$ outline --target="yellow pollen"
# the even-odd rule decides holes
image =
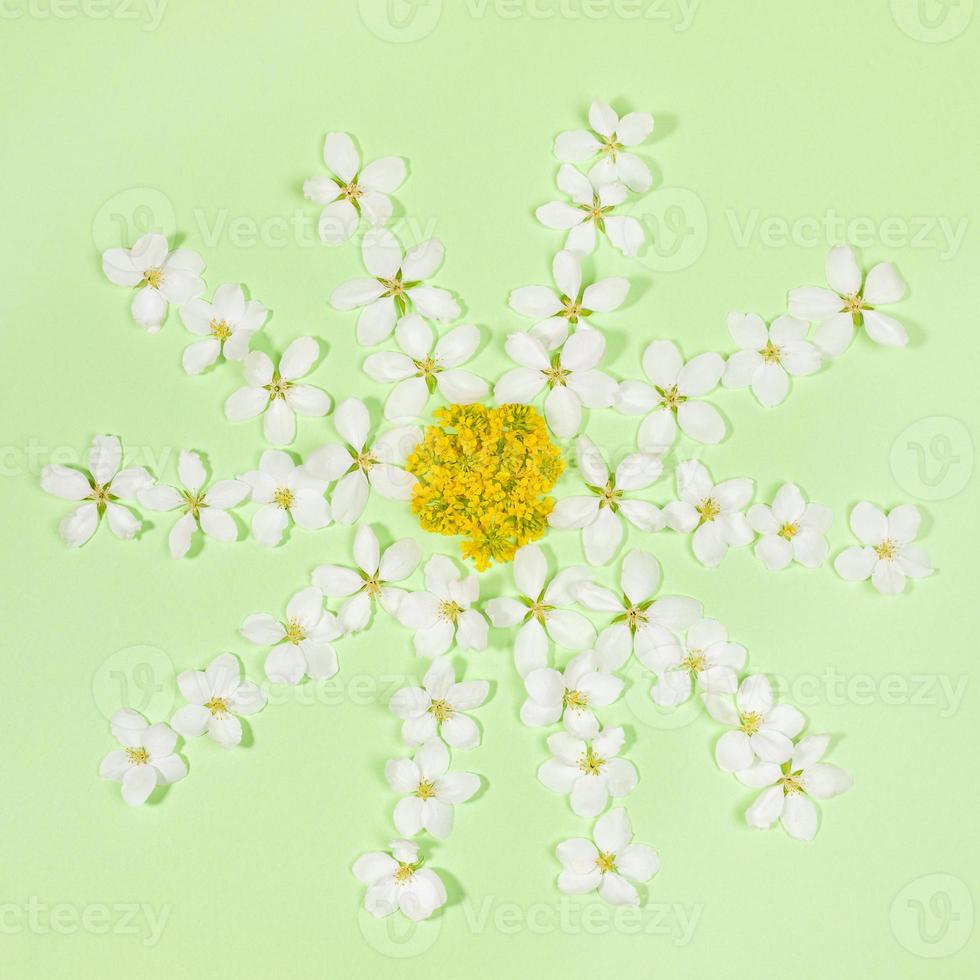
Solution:
[[[614,135],[602,138],[604,139],[599,152],[610,157],[615,160],[618,151],[622,149],[622,143],[616,140]]]
[[[626,610],[624,616],[626,623],[634,634],[638,628],[647,624],[649,619],[646,610],[638,606],[630,605]]]
[[[771,364],[776,364],[780,363],[781,355],[781,348],[774,345],[770,339],[760,351],[761,356],[764,362]]]
[[[615,862],[616,854],[608,852],[600,852],[595,862],[596,866],[602,874],[609,872],[616,872],[617,870]]]
[[[462,607],[454,601],[450,600],[444,600],[440,602],[438,613],[439,617],[449,622],[455,623],[462,611]]]
[[[232,333],[231,327],[223,320],[212,319],[209,324],[211,335],[221,341],[225,341],[231,337]]]
[[[796,793],[800,793],[804,792],[804,788],[802,776],[802,770],[792,771],[788,762],[783,764],[783,775],[779,781],[783,787],[783,791],[786,796]]]
[[[850,313],[855,320],[859,319],[863,310],[872,308],[865,303],[860,293],[856,293],[843,297],[843,306],[841,312]]]
[[[301,625],[296,619],[291,619],[285,626],[285,634],[284,639],[293,645],[297,645],[307,637]]]
[[[579,758],[578,763],[579,768],[582,773],[591,776],[598,776],[605,763],[605,760],[595,755],[590,745],[584,754]]]
[[[353,203],[363,195],[363,189],[358,186],[356,176],[349,184],[342,185],[341,192],[342,197],[352,203]]]
[[[403,885],[409,882],[418,868],[419,864],[409,864],[400,862],[398,867],[394,873],[393,878],[396,884]]]
[[[373,467],[377,461],[372,453],[368,450],[363,450],[354,456],[354,466],[365,472],[369,471]]]
[[[440,724],[448,720],[453,715],[454,710],[451,704],[444,700],[434,699],[429,706],[428,712],[434,715],[436,721]]]
[[[139,286],[149,286],[156,289],[160,287],[163,281],[163,271],[159,268],[150,268],[145,271]]]
[[[189,492],[184,492],[184,501],[183,508],[185,512],[197,517],[201,508],[205,506],[205,492],[200,492],[193,494]]]
[[[438,373],[442,370],[434,358],[428,356],[422,360],[414,360],[414,364],[418,370],[418,376],[428,378]]]
[[[436,796],[436,789],[435,782],[430,780],[422,779],[419,783],[415,794],[418,798],[424,801],[432,798]]]
[[[788,540],[792,539],[799,531],[799,525],[792,522],[788,522],[783,524],[777,532],[778,536]]]
[[[278,372],[274,372],[272,382],[263,386],[268,393],[270,402],[279,399],[285,399],[286,392],[292,387],[292,383],[281,378]]]
[[[540,624],[544,625],[546,619],[547,613],[554,609],[554,606],[544,603],[539,600],[531,604],[529,608],[529,618],[535,618]]]
[[[588,695],[578,690],[572,690],[566,689],[563,694],[562,701],[564,707],[574,710],[584,710],[588,704]]]
[[[558,316],[569,319],[572,323],[576,322],[578,317],[584,315],[585,312],[582,306],[575,300],[566,296],[563,300],[563,308],[559,311]]]
[[[89,493],[89,497],[95,501],[100,509],[104,509],[107,503],[114,499],[111,490],[110,484],[104,484],[94,483]]]
[[[712,498],[705,498],[697,505],[696,509],[700,519],[698,524],[703,524],[712,521],[720,515],[720,507],[716,500]]]
[[[228,703],[227,699],[218,697],[213,697],[203,705],[208,708],[213,716],[224,715],[228,710]]]
[[[384,297],[403,298],[405,294],[405,287],[401,279],[397,278],[389,279],[378,278],[378,282],[385,287]]]
[[[763,720],[763,716],[757,712],[749,712],[742,715],[740,729],[747,735],[751,736],[757,733],[761,727]]]
[[[665,389],[657,388],[661,398],[662,407],[676,413],[679,405],[687,401],[687,397],[681,394],[676,385]]]
[[[610,509],[615,512],[618,508],[618,501],[623,497],[623,491],[616,489],[611,477],[605,487],[598,491],[600,498],[600,508],[605,507]]]
[[[887,538],[874,547],[874,550],[880,560],[892,561],[898,556],[899,546],[894,540]]]
[[[706,669],[707,663],[705,654],[701,649],[690,650],[687,657],[678,665],[680,669],[688,671],[692,676],[701,672]]]
[[[149,754],[146,748],[140,747],[129,747],[125,749],[129,762],[134,765],[146,765],[149,761]]]
[[[288,488],[279,488],[273,494],[273,501],[281,510],[289,510],[292,506],[294,502],[294,494],[292,490]]]
[[[370,596],[377,596],[381,593],[382,585],[376,574],[365,579],[364,585],[362,586],[362,590]]]

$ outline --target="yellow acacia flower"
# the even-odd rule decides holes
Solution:
[[[548,437],[545,421],[533,407],[511,403],[495,408],[472,404],[450,406],[436,411],[437,424],[430,426],[408,461],[407,469],[419,479],[412,496],[412,508],[424,529],[446,535],[462,535],[462,556],[473,559],[478,571],[483,571],[494,561],[511,561],[517,548],[542,536],[555,500],[548,495],[565,467],[558,448]]]

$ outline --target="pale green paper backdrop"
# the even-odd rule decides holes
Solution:
[[[976,972],[976,528],[972,451],[977,434],[978,180],[975,80],[980,34],[972,0],[793,3],[576,0],[279,4],[8,0],[0,28],[4,80],[2,161],[3,565],[3,776],[0,787],[0,971],[6,977],[362,977],[637,976],[966,977]],[[105,717],[124,696],[161,718],[174,706],[173,674],[232,649],[258,678],[264,654],[236,634],[242,617],[259,609],[278,614],[318,562],[348,559],[352,532],[295,533],[283,548],[208,543],[199,556],[177,564],[166,553],[170,515],[155,515],[142,541],[124,544],[103,529],[80,553],[67,552],[55,532],[69,505],[39,491],[40,466],[85,450],[94,433],[113,432],[171,481],[179,448],[202,449],[221,477],[253,467],[263,446],[258,424],[229,425],[220,408],[241,377],[236,365],[191,380],[178,363],[189,336],[174,315],[154,338],[129,322],[128,293],[103,280],[98,251],[158,224],[204,255],[208,286],[239,280],[275,312],[257,345],[272,352],[305,332],[321,337],[326,354],[313,378],[335,396],[365,394],[377,415],[381,391],[362,376],[351,317],[328,309],[329,291],[362,268],[356,247],[322,247],[301,181],[321,169],[322,138],[330,127],[355,133],[368,158],[398,152],[411,164],[395,229],[409,244],[436,233],[448,248],[438,282],[455,290],[485,335],[479,370],[499,376],[505,332],[528,325],[505,307],[510,288],[547,281],[561,235],[536,225],[532,208],[554,197],[554,133],[581,125],[594,95],[657,115],[656,137],[643,150],[659,189],[634,207],[658,243],[637,262],[602,248],[586,269],[631,277],[629,304],[597,321],[609,338],[611,371],[630,377],[649,338],[674,337],[687,353],[733,349],[724,326],[728,310],[783,313],[787,288],[822,281],[825,248],[849,236],[868,262],[893,259],[912,287],[898,312],[913,336],[908,350],[882,350],[860,336],[839,363],[795,386],[784,407],[765,412],[748,393],[717,393],[732,432],[704,457],[717,478],[751,475],[765,501],[788,478],[834,510],[833,553],[852,542],[845,515],[857,500],[918,503],[938,575],[891,601],[824,570],[769,575],[746,549],[707,571],[680,536],[631,537],[663,560],[667,590],[698,596],[810,717],[809,731],[835,733],[833,759],[855,774],[854,792],[823,805],[821,831],[810,846],[746,828],[741,815],[753,795],[713,765],[715,727],[693,710],[661,717],[646,702],[647,677],[631,668],[629,694],[606,717],[625,726],[641,782],[627,801],[638,838],[659,848],[663,863],[638,917],[614,915],[595,898],[563,899],[556,890],[555,843],[590,828],[535,779],[546,735],[519,725],[520,689],[502,633],[487,652],[453,659],[493,683],[493,698],[479,713],[485,744],[455,762],[484,776],[485,791],[459,810],[452,838],[432,849],[432,863],[450,882],[450,906],[418,930],[366,920],[350,863],[394,837],[382,762],[400,751],[397,724],[384,706],[392,690],[423,672],[405,633],[380,616],[371,631],[339,645],[341,675],[318,691],[308,684],[252,720],[250,744],[229,754],[202,740],[185,749],[192,773],[155,804],[131,811],[96,769],[113,744]],[[420,532],[404,508],[372,503],[367,516],[386,540]],[[618,456],[630,448],[636,426],[609,412],[588,429]],[[296,449],[304,454],[333,434],[329,421],[302,420]],[[581,560],[576,534],[547,536],[553,561]],[[484,576],[485,596],[510,586],[506,568]],[[425,538],[426,551],[452,551],[450,540]]]

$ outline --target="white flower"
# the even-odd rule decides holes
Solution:
[[[228,361],[242,361],[248,352],[251,338],[264,324],[269,311],[260,303],[253,300],[246,301],[243,289],[240,284],[223,284],[216,289],[210,303],[201,298],[192,299],[180,308],[180,318],[191,333],[207,338],[193,343],[184,349],[182,364],[186,374],[197,375],[216,362],[221,353]]]
[[[619,179],[635,192],[642,193],[648,190],[652,183],[652,176],[646,164],[632,153],[624,151],[623,147],[632,147],[643,143],[653,130],[655,121],[650,113],[631,112],[621,118],[609,105],[596,98],[589,109],[589,124],[593,132],[583,130],[563,131],[557,136],[554,145],[554,154],[560,160],[575,163],[586,161],[597,155],[601,157],[588,174],[597,184]]]
[[[296,685],[305,675],[315,680],[327,679],[335,675],[339,668],[332,641],[343,635],[335,616],[323,608],[323,596],[318,588],[310,586],[292,596],[286,609],[286,620],[282,623],[267,613],[258,613],[247,616],[240,628],[240,633],[253,644],[273,647],[265,660],[265,671],[269,681]]]
[[[687,631],[683,648],[668,648],[666,652],[673,655],[666,665],[661,657],[648,655],[647,651],[638,652],[638,659],[657,674],[657,680],[650,692],[651,698],[659,707],[670,708],[682,704],[691,697],[695,680],[700,691],[705,694],[734,694],[738,686],[737,674],[746,663],[746,650],[742,645],[728,641],[725,627],[716,620],[704,619],[691,626]]]
[[[422,867],[418,845],[413,842],[401,839],[390,842],[392,853],[370,852],[359,858],[353,866],[353,873],[367,888],[364,903],[364,908],[378,919],[392,914],[396,909],[414,922],[427,919],[448,900],[446,890],[437,873]]]
[[[604,631],[606,644],[634,650],[643,663],[668,665],[682,658],[680,641],[675,633],[690,627],[702,617],[702,603],[687,596],[663,596],[653,599],[661,582],[662,573],[660,564],[655,556],[646,551],[632,550],[623,558],[619,594],[590,581],[577,582],[570,587],[571,593],[580,604],[591,610],[616,614],[610,626]]]
[[[643,451],[664,455],[676,441],[678,425],[685,435],[704,444],[717,444],[725,435],[725,423],[717,409],[708,402],[699,400],[717,386],[726,364],[719,354],[710,352],[697,355],[685,363],[676,345],[670,341],[653,341],[644,351],[641,362],[644,373],[653,385],[637,380],[623,381],[614,394],[613,406],[624,415],[645,415],[637,434],[637,445]]]
[[[740,781],[752,787],[767,787],[746,811],[746,822],[754,828],[767,829],[778,819],[788,834],[799,840],[810,841],[817,831],[817,810],[810,798],[825,799],[844,793],[852,787],[853,781],[849,773],[834,765],[819,762],[828,747],[830,739],[829,735],[812,735],[800,740],[795,746],[790,760],[781,766],[770,762],[759,762],[749,769],[735,774]]]
[[[242,474],[240,479],[251,486],[251,500],[261,506],[251,517],[252,534],[259,543],[268,547],[274,547],[280,543],[291,518],[301,528],[316,530],[327,526],[331,521],[330,509],[325,499],[326,483],[311,475],[307,467],[296,464],[288,454],[280,450],[266,450],[261,456],[258,470]]]
[[[388,583],[402,581],[414,572],[421,558],[421,549],[417,542],[407,538],[394,542],[382,554],[377,536],[369,525],[362,525],[356,533],[353,546],[353,556],[359,571],[332,564],[319,565],[312,574],[312,581],[326,597],[350,597],[341,606],[337,614],[339,625],[345,634],[365,629],[370,619],[373,602],[377,600],[389,615],[394,616],[405,593],[403,589],[394,587]]]
[[[234,520],[226,511],[242,502],[251,493],[249,484],[235,479],[219,481],[205,491],[204,485],[208,477],[199,453],[191,451],[181,451],[178,463],[178,474],[182,488],[161,484],[144,487],[137,492],[137,500],[150,510],[169,511],[180,507],[184,513],[173,526],[168,539],[171,554],[174,559],[185,557],[190,547],[192,538],[198,527],[207,536],[223,541],[233,541],[237,539],[238,530]]]
[[[127,804],[135,806],[144,803],[157,785],[166,785],[182,779],[188,772],[183,759],[174,752],[178,734],[165,723],[149,725],[142,715],[130,709],[122,708],[115,713],[110,722],[112,734],[123,747],[108,754],[101,763],[99,775],[122,783],[122,798]]]
[[[625,808],[617,807],[598,819],[594,831],[594,841],[584,838],[571,838],[559,844],[556,851],[558,859],[564,867],[558,878],[558,889],[565,894],[584,894],[597,889],[600,896],[609,904],[638,907],[640,903],[639,895],[630,881],[642,883],[647,881],[659,870],[660,862],[657,852],[646,844],[632,843],[633,831]]]
[[[518,313],[539,321],[529,330],[550,352],[560,347],[568,335],[569,324],[576,325],[587,320],[595,312],[610,312],[620,307],[625,300],[629,289],[629,281],[621,277],[604,278],[582,289],[581,257],[573,251],[563,250],[557,253],[553,261],[552,271],[557,290],[543,286],[521,287],[512,291],[508,299],[509,306]]]
[[[356,398],[348,398],[337,406],[334,416],[334,427],[345,443],[328,443],[311,452],[306,465],[312,475],[328,483],[338,481],[330,497],[332,517],[339,524],[354,524],[365,510],[371,488],[385,498],[399,500],[410,500],[417,478],[395,463],[403,463],[423,436],[421,430],[413,425],[389,429],[370,443],[370,417],[365,403]]]
[[[616,386],[616,380],[596,368],[606,351],[606,340],[597,330],[583,327],[563,342],[560,351],[550,355],[540,340],[530,332],[516,332],[509,335],[505,343],[507,354],[520,366],[505,373],[495,385],[494,397],[498,404],[516,403],[529,404],[547,386],[548,392],[544,400],[544,416],[555,437],[566,438],[575,435],[582,426],[582,407],[605,408],[611,405]]]
[[[675,470],[677,495],[680,499],[667,505],[663,510],[667,525],[677,532],[694,531],[692,544],[695,555],[705,567],[717,567],[726,555],[729,547],[740,547],[748,544],[754,536],[743,510],[752,498],[754,484],[750,478],[734,478],[715,485],[706,467],[697,460],[687,460],[678,464]]]
[[[619,181],[597,184],[570,164],[562,164],[557,175],[557,186],[575,203],[552,202],[536,209],[536,217],[546,227],[568,231],[564,248],[584,255],[594,252],[598,233],[605,233],[611,245],[627,256],[635,256],[644,243],[644,232],[641,224],[634,217],[611,214],[615,208],[627,199],[628,188]]]
[[[850,527],[864,547],[848,547],[835,558],[834,567],[842,578],[853,581],[863,581],[870,578],[875,588],[882,594],[897,595],[904,590],[907,577],[914,578],[927,577],[933,573],[933,566],[927,551],[912,544],[918,533],[921,518],[918,509],[911,505],[903,505],[893,508],[887,516],[870,502],[862,501],[853,508],[850,517]]]
[[[600,451],[584,434],[576,442],[576,452],[579,469],[591,495],[565,498],[556,503],[548,519],[551,526],[560,529],[581,528],[583,552],[591,565],[602,565],[610,561],[619,547],[624,533],[623,518],[641,531],[654,532],[665,526],[661,509],[647,501],[623,498],[625,493],[646,488],[656,481],[662,473],[662,463],[659,457],[648,453],[629,454],[620,462],[612,476]]]
[[[468,800],[479,790],[480,780],[476,774],[465,772],[449,772],[449,750],[439,738],[432,737],[417,750],[413,759],[404,758],[389,760],[385,767],[385,775],[392,789],[397,793],[405,794],[395,807],[393,821],[398,832],[406,836],[413,836],[423,830],[440,840],[447,838],[452,831],[454,819],[454,805]]]
[[[480,730],[474,721],[464,712],[478,707],[484,703],[489,693],[489,683],[485,681],[472,681],[456,682],[454,670],[447,657],[440,657],[433,660],[423,679],[423,687],[405,687],[394,693],[388,707],[394,715],[404,721],[400,732],[408,745],[420,745],[439,735],[453,749],[469,749],[480,745]]]
[[[439,656],[447,651],[455,639],[459,649],[486,650],[488,635],[488,623],[482,614],[472,607],[479,597],[479,577],[471,573],[464,579],[453,561],[445,555],[433,555],[424,567],[426,591],[411,592],[402,599],[397,612],[397,619],[404,626],[415,631],[414,646],[417,655],[432,658]]]
[[[624,687],[624,682],[610,673],[604,673],[597,670],[591,652],[587,651],[574,656],[563,672],[545,666],[531,671],[523,679],[528,696],[522,705],[520,715],[522,722],[530,728],[553,724],[562,718],[566,730],[577,738],[592,739],[598,735],[600,725],[592,709],[606,707],[618,699]]]
[[[787,704],[774,704],[771,684],[765,675],[755,674],[747,677],[741,682],[733,703],[729,698],[714,693],[705,695],[704,702],[712,718],[734,729],[723,734],[716,744],[715,753],[716,762],[721,769],[728,772],[738,772],[748,769],[756,759],[780,765],[789,759],[793,750],[792,740],[803,728],[804,718],[797,708]]]
[[[789,376],[803,376],[815,373],[821,365],[821,353],[810,343],[804,339],[809,328],[808,323],[788,315],[779,316],[768,329],[762,318],[755,314],[730,313],[727,322],[729,333],[741,349],[728,358],[722,378],[724,387],[739,388],[750,386],[758,401],[766,407],[773,407],[783,402],[789,390]]]
[[[177,678],[178,686],[187,703],[177,710],[171,720],[172,727],[185,738],[197,737],[207,731],[211,739],[225,748],[233,748],[242,741],[242,726],[238,716],[254,714],[264,707],[267,699],[265,693],[253,682],[242,680],[241,665],[233,653],[224,653],[215,657],[204,671],[196,670],[182,671]]]
[[[808,568],[816,568],[823,564],[828,554],[828,545],[824,535],[830,528],[833,518],[833,512],[823,505],[806,502],[797,486],[786,482],[776,493],[772,505],[756,504],[748,509],[747,518],[750,525],[761,536],[755,548],[755,554],[771,572],[785,569],[793,560]]]
[[[298,384],[297,380],[310,372],[319,354],[319,343],[311,337],[299,337],[285,349],[277,369],[268,355],[260,351],[252,351],[244,358],[243,369],[246,385],[231,394],[225,402],[224,410],[227,418],[234,422],[249,420],[265,412],[263,430],[266,441],[279,446],[290,444],[295,437],[296,429],[295,413],[312,417],[321,417],[329,411],[331,404],[330,396],[319,388],[306,384]]]
[[[900,322],[878,310],[879,305],[893,303],[903,299],[907,288],[904,281],[891,263],[880,263],[872,267],[862,285],[862,273],[851,247],[841,245],[830,248],[826,260],[826,278],[830,289],[812,286],[796,288],[789,292],[788,303],[790,315],[806,320],[820,321],[813,338],[815,344],[827,357],[835,357],[843,353],[852,341],[856,327],[863,325],[869,337],[878,344],[888,346],[905,346],[908,342],[907,332]]]
[[[397,319],[411,309],[423,316],[442,322],[453,320],[460,315],[460,306],[448,290],[424,284],[441,265],[444,257],[444,247],[439,239],[431,238],[403,254],[401,247],[389,230],[380,228],[365,234],[362,246],[362,260],[370,276],[352,279],[341,284],[331,295],[330,303],[337,310],[361,309],[357,322],[356,339],[363,346],[373,346],[390,335]]]
[[[385,225],[390,218],[393,208],[388,196],[402,184],[406,175],[405,165],[401,158],[394,156],[380,158],[361,168],[361,158],[350,135],[340,132],[329,132],[326,137],[322,157],[331,175],[311,177],[303,183],[303,195],[314,203],[326,206],[320,215],[318,227],[321,240],[330,245],[338,245],[349,239],[357,229],[362,213],[372,225]]]
[[[435,342],[431,328],[421,316],[413,313],[400,318],[395,329],[395,339],[403,353],[384,351],[370,354],[362,368],[372,380],[382,384],[396,383],[385,402],[384,414],[386,419],[414,418],[421,415],[431,394],[437,390],[448,403],[469,404],[484,398],[489,390],[487,382],[468,371],[458,370],[459,366],[470,359],[479,345],[479,331],[475,326],[467,324],[456,327]]]
[[[204,261],[198,253],[184,248],[169,252],[166,237],[160,234],[150,233],[139,238],[132,249],[112,248],[102,254],[102,268],[108,279],[115,284],[139,289],[131,302],[131,312],[134,322],[146,328],[149,333],[158,333],[167,314],[169,302],[180,306],[204,292],[205,285],[200,275],[204,268]]]
[[[590,742],[576,738],[567,732],[559,732],[549,736],[547,741],[552,757],[540,765],[537,778],[548,788],[556,792],[570,795],[570,807],[578,816],[590,818],[598,815],[605,807],[610,795],[618,798],[626,795],[637,785],[638,777],[634,766],[629,760],[618,758],[625,737],[622,727],[605,728]]]
[[[152,484],[153,479],[144,467],[130,467],[120,470],[123,454],[121,443],[117,436],[102,435],[94,437],[89,454],[89,475],[81,471],[58,464],[51,464],[44,467],[41,474],[41,486],[46,492],[67,500],[86,501],[59,523],[59,534],[69,547],[79,547],[88,541],[97,528],[102,515],[106,514],[110,529],[119,538],[132,539],[141,528],[142,522],[129,508],[121,505],[118,500],[135,500],[140,490]]]
[[[570,583],[581,579],[589,574],[585,566],[573,566],[560,570],[547,585],[547,563],[541,548],[535,543],[529,543],[516,550],[513,561],[514,580],[521,594],[516,598],[499,596],[486,602],[486,613],[494,627],[505,628],[521,624],[514,642],[515,665],[522,678],[531,670],[547,665],[548,637],[560,647],[574,651],[586,650],[595,642],[596,632],[590,621],[580,613],[561,607],[573,601],[567,589]]]

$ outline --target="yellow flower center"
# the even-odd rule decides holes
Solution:
[[[778,536],[788,540],[792,539],[799,531],[799,527],[798,523],[788,522],[782,525],[777,532]]]
[[[755,734],[760,730],[764,718],[760,713],[752,711],[741,715],[741,721],[740,730],[747,735],[751,736]]]
[[[440,724],[448,720],[453,715],[454,710],[451,704],[444,700],[438,699],[433,699],[427,711],[433,715],[436,721]]]
[[[715,520],[721,513],[720,506],[714,498],[703,498],[697,506],[696,510],[699,516],[699,525]]]
[[[767,340],[766,344],[760,351],[762,358],[765,363],[774,364],[780,363],[781,355],[781,348],[774,345],[771,340]]]
[[[554,606],[543,602],[539,599],[538,601],[530,602],[529,609],[526,619],[535,618],[540,624],[544,625],[548,613],[554,609]]]
[[[584,754],[579,757],[578,764],[580,770],[583,774],[591,776],[598,776],[605,764],[605,760],[595,755],[590,745]]]
[[[354,468],[360,469],[366,473],[376,464],[377,460],[370,450],[365,449],[360,452],[353,455],[353,460]]]
[[[293,645],[297,645],[306,638],[306,633],[297,619],[291,619],[285,625],[285,634],[284,639]]]
[[[616,854],[608,852],[599,852],[595,862],[596,866],[602,874],[609,872],[616,872],[617,870],[615,862]]]
[[[561,298],[562,304],[562,308],[557,315],[567,319],[572,323],[576,323],[579,317],[587,317],[592,312],[586,309],[575,299],[563,295]]]
[[[618,151],[623,148],[623,144],[616,140],[615,134],[603,138],[602,144],[600,148],[600,154],[608,156],[615,161]]]
[[[676,413],[679,406],[687,401],[687,396],[681,394],[677,386],[676,385],[665,388],[655,387],[661,399],[661,407]]]
[[[611,477],[603,488],[591,488],[600,498],[599,504],[600,508],[608,508],[614,512],[618,511],[618,504],[623,495],[623,490],[617,490]]]
[[[378,278],[378,282],[385,288],[384,296],[394,298],[403,299],[405,294],[405,285],[398,276],[391,279]]]
[[[649,617],[645,607],[630,604],[626,609],[623,618],[627,624],[631,632],[635,633],[637,629],[646,625],[649,621]]]
[[[109,483],[104,484],[92,483],[88,496],[95,501],[100,510],[104,510],[108,502],[112,501],[116,498],[111,492],[111,487]]]
[[[874,547],[874,550],[880,560],[892,561],[897,557],[899,550],[899,544],[892,539],[887,538]]]
[[[802,770],[792,771],[790,762],[787,762],[782,765],[782,775],[778,782],[782,785],[784,796],[805,792],[802,777]]]
[[[585,709],[588,704],[588,695],[578,690],[572,690],[566,689],[563,694],[562,701],[563,707],[580,711]]]
[[[341,197],[354,204],[359,198],[363,196],[363,189],[359,186],[356,177],[348,183],[341,185]]]
[[[281,510],[288,510],[293,506],[294,500],[294,494],[292,490],[288,488],[279,488],[273,494],[273,501]]]
[[[263,386],[265,390],[269,393],[269,401],[271,402],[277,399],[285,399],[286,393],[292,386],[292,383],[281,378],[278,371],[275,371],[271,382]]]
[[[453,600],[442,600],[439,605],[438,614],[441,619],[452,623],[456,623],[462,611],[462,607]]]
[[[413,360],[418,372],[417,376],[428,379],[441,372],[442,369],[434,358],[428,356],[421,360]]]
[[[699,649],[689,650],[687,656],[678,666],[679,669],[688,671],[693,677],[706,669],[707,664],[706,657],[703,651]]]
[[[149,754],[146,748],[140,747],[129,747],[125,749],[129,763],[133,765],[146,765],[149,761]]]
[[[549,388],[562,387],[566,386],[568,377],[570,373],[568,370],[561,367],[558,355],[555,355],[551,367],[542,372],[546,378]]]
[[[220,341],[224,341],[228,339],[232,336],[232,329],[225,320],[212,319],[209,324],[211,335]]]
[[[863,299],[861,292],[842,297],[843,304],[841,312],[850,313],[854,324],[859,325],[862,320],[863,311],[873,309],[873,307],[866,303]]]
[[[376,574],[366,578],[362,587],[362,591],[373,597],[380,595],[382,588],[382,583]]]
[[[164,277],[162,269],[154,267],[146,270],[143,274],[143,278],[139,284],[140,287],[147,286],[157,289],[162,285]]]
[[[183,495],[184,499],[183,508],[185,512],[197,517],[201,508],[205,507],[205,492],[201,491],[195,494],[184,490]]]
[[[228,709],[228,699],[217,697],[213,697],[203,705],[210,711],[213,716],[218,716],[227,713]]]
[[[424,801],[432,798],[436,796],[436,786],[434,781],[423,779],[419,782],[415,795],[419,798]]]
[[[396,884],[401,885],[407,884],[421,865],[421,863],[414,864],[410,864],[403,862],[399,862],[399,866],[393,874],[393,878]]]

